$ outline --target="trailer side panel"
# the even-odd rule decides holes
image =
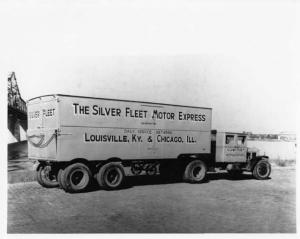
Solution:
[[[103,99],[68,96],[62,96],[57,96],[58,106],[58,125],[59,133],[57,137],[57,161],[69,161],[75,158],[83,158],[89,160],[106,160],[112,158],[118,158],[126,160],[149,159],[157,159],[176,158],[182,154],[205,154],[210,153],[211,135],[211,109],[207,108],[178,106],[150,103]]]

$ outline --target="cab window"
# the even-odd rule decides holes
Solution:
[[[234,145],[234,135],[226,135],[226,140],[225,138],[226,142],[225,140],[226,145]]]
[[[244,145],[245,143],[246,136],[238,136],[237,141],[237,145]]]

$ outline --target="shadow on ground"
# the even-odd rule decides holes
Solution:
[[[117,190],[122,190],[138,186],[153,185],[174,184],[179,183],[183,183],[183,180],[181,179],[172,178],[167,180],[159,176],[161,175],[151,176],[141,175],[143,176],[127,176],[123,185],[122,188],[121,188]],[[225,172],[223,173],[208,173],[206,177],[206,179],[203,183],[207,183],[211,181],[218,180],[228,180],[232,181],[251,180],[257,180],[249,173],[247,174],[245,173],[234,177]],[[86,191],[80,193],[83,193],[95,191],[102,190],[98,185],[96,181],[97,180],[94,180],[91,185]]]

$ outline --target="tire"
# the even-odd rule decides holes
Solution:
[[[271,167],[270,163],[266,160],[263,159],[258,162],[257,163],[254,167],[252,173],[255,178],[259,180],[264,180],[268,179],[271,173]]]
[[[66,192],[75,193],[81,192],[85,190],[89,185],[91,181],[91,175],[92,175],[90,170],[85,164],[81,163],[75,163],[70,165],[63,170],[60,170],[60,185]]]
[[[58,173],[57,180],[59,184],[59,187],[63,189],[64,188],[66,188],[66,184],[65,186],[63,178],[64,176],[63,177],[64,169],[59,169]]]
[[[194,160],[187,164],[183,176],[183,180],[190,183],[200,183],[204,181],[206,176],[207,171],[207,167],[205,163],[201,160]]]
[[[96,176],[97,181],[100,187],[106,190],[112,190],[117,189],[121,187],[125,177],[124,169],[120,163],[111,162],[106,164],[102,166]]]
[[[36,179],[38,183],[42,186],[46,188],[53,188],[58,186],[57,177],[57,175],[53,171],[51,166],[49,165],[42,165],[40,164],[37,169],[36,174]]]

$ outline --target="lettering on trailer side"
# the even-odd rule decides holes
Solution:
[[[52,109],[42,109],[40,112],[39,110],[33,111],[28,112],[28,118],[31,120],[40,118],[41,116],[46,117],[50,117],[55,116],[55,111],[56,109],[54,108],[50,108]]]
[[[135,134],[135,130],[131,130],[125,129],[123,134],[108,134],[99,132],[95,133],[90,133],[84,132],[84,142],[90,143],[94,142],[107,143],[145,143],[143,142],[150,143],[155,142],[160,144],[167,143],[177,143],[181,144],[182,143],[193,144],[197,143],[196,137],[191,135],[185,134],[178,135],[178,134],[173,135],[173,132],[168,130],[164,132],[159,130],[160,134],[152,135],[151,130],[146,130],[137,129]]]
[[[144,109],[138,109],[130,107],[121,108],[115,107],[108,107],[97,105],[96,104],[92,106],[79,104],[80,103],[72,103],[74,116],[84,115],[88,115],[106,117],[117,117],[134,118],[139,119],[162,120],[167,120],[172,121],[177,120],[182,121],[205,122],[207,117],[206,114],[193,113],[193,112],[186,113],[181,111],[176,112],[162,111],[155,109],[150,112]]]

